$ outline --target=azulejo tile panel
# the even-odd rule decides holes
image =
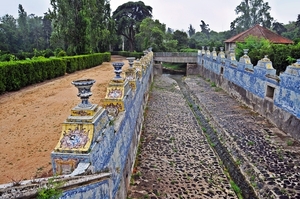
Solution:
[[[62,129],[62,131],[60,139],[58,143],[55,148],[55,151],[66,152],[79,152],[84,153],[88,152],[89,149],[93,138],[94,129],[92,124],[74,124],[64,123]]]

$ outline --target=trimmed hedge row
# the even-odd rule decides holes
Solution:
[[[68,73],[72,73],[76,71],[90,68],[95,66],[100,65],[104,62],[110,61],[111,57],[111,54],[109,53],[95,53],[97,54],[85,55],[81,55],[69,57],[63,57],[62,59],[66,60],[67,65],[66,68],[66,72]]]
[[[140,58],[145,55],[144,54],[143,52],[137,52],[121,51],[114,51],[110,53],[113,55],[119,55],[125,57],[134,57],[139,59]]]
[[[47,59],[43,59],[9,62],[0,62],[0,94],[6,91],[13,91],[18,90],[26,86],[30,85],[61,76],[65,75],[66,72],[69,73],[75,72],[76,70],[80,70],[100,65],[105,61],[110,61],[110,53],[96,53],[98,54],[76,56],[74,57],[70,57]]]
[[[64,75],[66,70],[66,62],[61,59],[41,59],[37,60],[27,61],[5,62],[0,62],[0,93],[7,91],[13,91],[18,90],[26,86],[36,83],[42,82],[42,81]]]

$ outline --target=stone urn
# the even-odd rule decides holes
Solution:
[[[132,68],[135,58],[136,57],[127,57],[129,58],[125,58],[129,61],[130,68]]]
[[[113,79],[114,80],[122,80],[123,78],[121,77],[122,69],[122,68],[124,64],[123,62],[113,62],[112,64],[114,68],[114,71],[116,75]]]
[[[143,52],[145,56],[146,55],[148,54],[148,50],[144,50]]]
[[[88,100],[90,96],[92,96],[91,88],[92,86],[96,81],[92,79],[82,79],[80,80],[76,80],[71,83],[78,89],[78,93],[77,96],[80,97],[81,101],[80,105],[79,103],[78,106],[80,108],[90,108],[92,105]]]

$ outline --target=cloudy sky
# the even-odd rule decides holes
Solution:
[[[209,1],[199,0],[143,0],[143,2],[153,8],[153,18],[158,20],[162,23],[166,24],[166,26],[176,30],[182,30],[187,31],[190,24],[198,31],[200,31],[200,24],[202,20],[209,25],[210,29],[218,32],[228,30],[230,29],[230,24],[237,16],[234,10],[239,5],[242,0],[207,0]],[[40,16],[50,8],[50,0],[0,0],[0,16],[7,14],[13,15],[16,19],[18,15],[18,4],[22,4],[27,14],[34,14]],[[266,1],[263,2],[268,2],[271,7],[271,16],[277,21],[286,24],[290,21],[296,21],[298,14],[300,14],[300,0],[272,0]],[[128,0],[110,0],[112,11],[116,10],[117,7],[122,4],[128,2]]]

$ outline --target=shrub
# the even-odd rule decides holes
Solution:
[[[45,52],[44,57],[47,58],[54,56],[55,56],[53,51],[50,49],[46,49]]]
[[[137,52],[121,51],[114,51],[110,54],[114,55],[118,55],[126,57],[134,57],[139,59],[140,58],[145,54],[142,52]]]
[[[67,54],[64,50],[60,50],[58,54],[57,53],[57,57],[65,57]]]
[[[237,46],[235,50],[236,51],[237,59],[239,59],[244,53],[243,54],[243,49],[249,49],[249,53],[248,54],[251,59],[252,65],[256,66],[258,61],[264,57],[266,55],[268,55],[268,57],[272,62],[274,69],[276,69],[278,75],[281,72],[285,71],[287,66],[295,62],[294,60],[295,60],[300,57],[300,43],[293,45],[275,44],[271,43],[267,40],[262,38],[258,38],[253,36],[249,36],[249,37],[245,39],[245,43],[237,43]]]
[[[23,87],[50,79],[65,75],[66,72],[71,73],[76,71],[93,67],[101,65],[103,61],[110,61],[111,57],[110,53],[95,53],[97,54],[75,56],[73,57],[53,58],[49,59],[42,57],[34,57],[33,60],[29,60],[9,62],[0,62],[0,94],[6,91],[13,91],[21,89]]]

